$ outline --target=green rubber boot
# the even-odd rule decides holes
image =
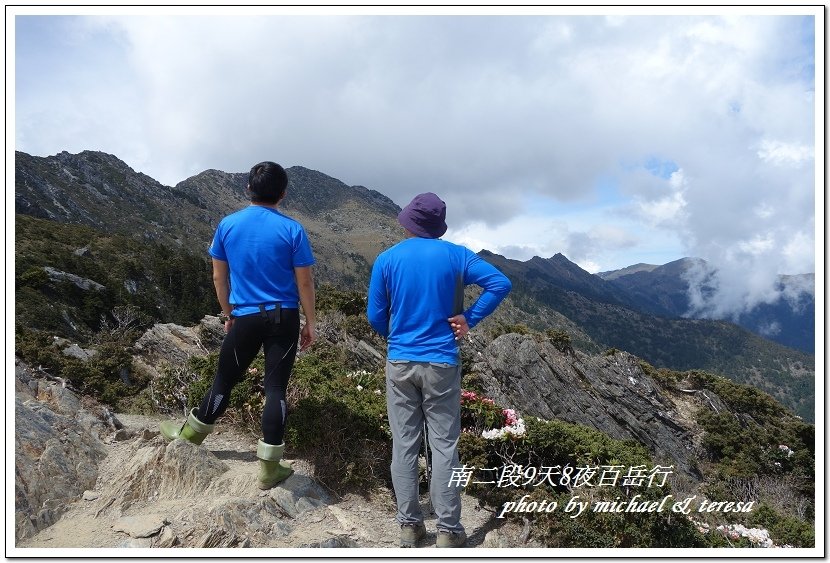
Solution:
[[[173,421],[166,421],[161,423],[161,432],[168,440],[183,439],[197,445],[201,444],[209,433],[213,431],[215,425],[203,423],[196,418],[196,409],[193,408],[183,425]]]
[[[269,489],[288,478],[295,471],[286,463],[281,461],[285,444],[275,445],[268,444],[259,439],[257,447],[257,455],[259,462],[258,487],[263,490]]]

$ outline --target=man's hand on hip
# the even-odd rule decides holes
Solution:
[[[449,318],[448,321],[457,341],[465,336],[469,331],[469,326],[466,319],[463,314],[459,314]]]

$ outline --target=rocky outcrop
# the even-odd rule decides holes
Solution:
[[[377,491],[371,495],[348,494],[343,497],[334,497],[312,478],[313,469],[302,459],[287,460],[294,465],[295,473],[275,488],[263,492],[257,488],[256,437],[228,426],[218,429],[199,447],[184,441],[167,442],[158,433],[158,418],[135,415],[119,415],[125,425],[107,445],[109,453],[100,465],[97,481],[76,500],[58,521],[33,536],[17,542],[17,547],[194,548],[360,548],[397,547],[400,530],[394,518],[395,510],[391,491]],[[478,509],[475,498],[463,495],[463,519],[471,538],[471,547],[485,546],[485,535],[496,527],[493,514]],[[426,511],[429,533],[424,547],[435,545],[434,514]],[[501,547],[516,546],[508,536],[501,534],[494,541]]]
[[[97,350],[93,348],[85,348],[64,338],[55,336],[53,339],[52,345],[60,350],[64,356],[71,357],[84,361],[89,360],[98,354]]]
[[[80,289],[87,291],[93,290],[98,291],[102,291],[106,289],[104,286],[92,280],[69,273],[61,271],[47,266],[43,268],[50,280],[62,282],[63,281],[71,283]]]
[[[350,364],[362,366],[366,369],[382,369],[386,361],[386,342],[366,325],[366,331],[357,331],[353,334],[343,328],[349,323],[349,318],[340,311],[331,311],[318,319],[317,328],[318,342],[330,344],[342,349],[346,352]]]
[[[251,547],[264,544],[270,534],[286,535],[291,527],[289,521],[308,511],[325,505],[329,500],[328,495],[311,478],[298,474],[292,476],[280,487],[259,495],[255,483],[255,458],[252,454],[243,456],[217,452],[180,440],[167,442],[156,432],[148,429],[137,434],[119,455],[121,463],[107,465],[101,474],[92,507],[98,517],[106,514],[116,522],[116,530],[127,534],[138,545],[146,542],[146,547]]]
[[[106,448],[102,439],[117,426],[114,420],[102,407],[85,408],[82,399],[58,383],[52,383],[39,378],[26,366],[18,363],[15,368],[16,381],[15,400],[15,531],[17,539],[25,538],[54,523],[71,503],[79,499],[85,490],[93,487],[97,479],[99,462],[106,456]]]
[[[135,352],[133,360],[137,369],[145,371],[155,378],[160,375],[159,370],[166,365],[183,366],[192,355],[205,355],[219,348],[224,337],[224,326],[217,316],[206,315],[196,326],[186,327],[171,323],[157,324],[150,328],[141,336],[133,347]]]
[[[604,356],[590,356],[577,352],[560,352],[549,339],[539,341],[530,336],[507,334],[494,340],[481,351],[472,369],[478,375],[487,395],[503,406],[514,408],[523,414],[549,420],[558,419],[595,428],[617,439],[633,439],[647,446],[658,462],[674,464],[677,469],[694,478],[701,478],[694,462],[696,455],[692,428],[685,424],[672,399],[664,395],[656,384],[641,368],[639,359],[627,353],[619,352]]]
[[[163,185],[151,178],[134,170],[121,160],[111,155],[95,151],[84,151],[78,154],[64,152],[48,157],[39,157],[20,152],[15,153],[15,211],[60,222],[84,224],[110,232],[129,234],[141,233],[145,239],[173,242],[196,235],[202,240],[209,240],[210,225],[206,220],[204,210],[195,205],[190,196]]]

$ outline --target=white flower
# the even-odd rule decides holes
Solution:
[[[498,439],[510,436],[519,437],[523,436],[526,432],[525,424],[523,419],[519,418],[514,424],[498,429],[487,430],[482,432],[482,437],[486,439]]]
[[[784,453],[786,454],[788,458],[795,454],[795,452],[786,445],[782,444],[778,446],[780,452]]]
[[[769,532],[765,529],[753,528],[749,529],[740,524],[719,525],[717,529],[731,538],[736,539],[740,537],[745,537],[753,544],[762,547],[769,548],[774,546],[774,543],[769,536]]]
[[[356,385],[358,386],[356,387],[358,391],[362,391],[363,389],[364,388],[360,385]]]

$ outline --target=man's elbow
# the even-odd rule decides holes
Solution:
[[[370,325],[377,333],[384,337],[388,336],[387,335],[387,321],[380,318],[366,315]]]

